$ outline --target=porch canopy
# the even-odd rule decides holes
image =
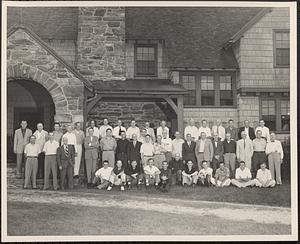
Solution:
[[[183,95],[189,92],[179,84],[174,84],[171,80],[167,79],[127,79],[125,80],[120,80],[104,81],[100,80],[92,81],[95,89],[95,95],[92,97],[86,99],[86,114],[88,114],[95,105],[103,98],[111,98],[123,100],[124,99],[143,99],[150,100],[154,102],[166,113],[172,114],[176,115],[177,119],[177,130],[183,133]],[[163,101],[168,104],[170,109],[158,102],[159,101]]]

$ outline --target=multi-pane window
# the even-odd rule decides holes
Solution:
[[[188,95],[187,93],[184,97],[184,104],[187,105],[192,105],[196,103],[196,89],[195,76],[191,75],[185,75],[183,76],[182,77],[182,84],[184,88],[188,90]]]
[[[281,100],[280,103],[280,112],[281,130],[284,131],[290,131],[290,104],[289,100]]]
[[[271,131],[275,131],[276,129],[276,105],[275,100],[262,100],[261,108],[262,118]]]
[[[155,76],[156,74],[157,66],[156,51],[156,47],[154,46],[136,46],[135,51],[136,55],[135,62],[135,75],[140,76]]]
[[[280,30],[282,31],[276,30],[274,33],[274,58],[275,66],[282,66],[284,67],[289,66],[290,62],[290,41],[289,32],[285,30]]]
[[[220,76],[220,105],[233,105],[233,98],[232,81],[232,77],[228,75],[226,76]]]
[[[212,76],[201,76],[201,81],[200,79],[201,85],[201,104],[204,105],[214,105],[215,96],[214,87],[214,77]]]

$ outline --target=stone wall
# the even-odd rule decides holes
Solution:
[[[122,7],[79,7],[78,26],[78,61],[77,68],[81,74],[91,81],[100,80],[125,80],[125,9]]]
[[[32,80],[42,85],[47,89],[53,100],[55,107],[55,120],[64,123],[68,123],[78,121],[83,121],[83,95],[84,88],[83,84],[64,64],[59,61],[40,44],[37,39],[27,32],[26,29],[18,29],[8,37],[7,54],[7,76],[9,80],[19,79]]]
[[[135,119],[138,126],[142,125],[143,126],[146,121],[148,121],[153,124],[152,127],[158,127],[161,120],[167,120],[166,116],[155,103],[147,102],[119,102],[99,101],[95,106],[89,113],[87,121],[93,120],[97,120],[98,122],[102,122],[104,118],[108,118],[112,126],[115,126],[118,119],[121,119],[124,123],[125,127],[129,127],[131,119]],[[168,124],[170,127],[170,120]]]
[[[240,87],[263,88],[289,88],[290,79],[289,72],[289,68],[275,68],[273,62],[273,56],[274,52],[273,43],[273,34],[275,29],[285,29],[289,30],[289,8],[273,8],[272,12],[268,13],[244,34],[240,41],[239,52],[235,52],[238,62],[239,60],[240,74]]]

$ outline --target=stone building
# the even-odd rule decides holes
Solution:
[[[8,112],[8,136],[11,140],[14,129],[18,126],[21,119],[27,119],[30,127],[34,129],[37,122],[44,122],[46,130],[51,130],[55,120],[64,124],[79,121],[85,125],[91,119],[101,120],[107,116],[113,125],[119,117],[127,124],[134,117],[139,125],[148,119],[153,123],[152,127],[157,127],[160,120],[166,120],[172,131],[182,131],[188,118],[194,118],[198,124],[203,119],[207,119],[210,125],[219,117],[226,126],[228,118],[234,119],[237,126],[247,118],[255,127],[261,117],[269,127],[280,134],[282,138],[289,135],[289,8],[154,8],[104,7],[26,8],[8,7],[7,72]]]

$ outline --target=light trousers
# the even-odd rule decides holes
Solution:
[[[224,162],[226,167],[230,169],[231,177],[234,178],[235,171],[236,159],[236,154],[234,153],[225,153],[224,156]]]
[[[117,186],[121,185],[125,185],[126,181],[126,177],[125,173],[123,173],[118,176],[113,173],[112,173],[109,179],[109,180],[113,185],[117,185]]]
[[[23,153],[18,153],[16,154],[17,168],[17,177],[21,177],[22,175],[23,158]]]
[[[147,186],[147,184],[152,185],[155,183],[156,184],[158,184],[160,180],[159,178],[159,174],[157,174],[153,176],[154,175],[145,174],[145,178],[146,184]]]
[[[79,171],[81,162],[82,154],[82,144],[78,145],[76,145],[77,151],[77,156],[75,158],[74,172],[74,176],[75,176],[79,175]]]
[[[96,169],[97,163],[97,157],[96,159],[90,158],[86,159],[85,158],[86,164],[86,169],[87,179],[87,183],[92,183],[94,176],[95,173],[97,168]]]
[[[268,155],[269,167],[269,168],[271,172],[272,179],[276,180],[277,185],[278,184],[282,184],[281,177],[281,165],[280,154],[276,152],[273,152]]]
[[[36,188],[36,179],[38,168],[38,159],[36,158],[30,158],[30,157],[26,159],[25,170],[25,182],[24,187],[28,188],[30,184],[30,180],[32,180],[32,187],[35,188]]]
[[[211,182],[214,186],[215,185],[222,187],[225,187],[230,185],[231,184],[231,180],[229,179],[227,179],[223,182],[219,180],[216,181],[214,178],[211,178]]]
[[[270,180],[266,182],[262,182],[257,179],[252,180],[254,181],[256,186],[259,187],[274,187],[276,184],[275,180]]]
[[[240,188],[246,187],[248,186],[252,186],[256,185],[256,184],[255,180],[250,180],[246,182],[240,182],[240,181],[236,179],[232,179],[231,182],[232,184]]]
[[[183,175],[182,178],[182,183],[183,185],[186,184],[188,185],[197,184],[198,179],[198,175],[195,175],[190,178],[190,177]]]
[[[44,189],[50,188],[49,187],[49,177],[51,172],[52,172],[53,180],[53,189],[57,189],[58,188],[57,173],[57,166],[56,155],[47,155],[45,156],[44,177]]]

